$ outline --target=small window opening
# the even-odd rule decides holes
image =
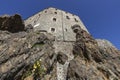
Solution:
[[[55,28],[51,28],[51,32],[55,32]]]
[[[53,21],[56,21],[56,18],[53,18]]]
[[[66,31],[67,33],[67,29],[65,29]]]
[[[36,24],[36,21],[33,22]]]
[[[47,13],[47,11],[44,12]]]
[[[76,24],[77,25],[74,25],[70,28],[72,28],[74,33],[76,33],[81,29],[80,26]]]
[[[66,16],[67,19],[70,19],[69,16]]]
[[[77,33],[78,31],[78,29],[74,29],[74,32]]]
[[[79,21],[75,18],[73,19],[77,22]]]
[[[56,14],[57,14],[57,12],[53,12]]]

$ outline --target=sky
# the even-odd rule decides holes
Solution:
[[[120,35],[119,37],[120,31],[120,0],[1,0],[0,3],[0,15],[2,15],[7,14],[12,15],[16,13],[19,13],[22,17],[24,20],[42,10],[46,8],[53,7],[64,10],[65,11],[72,13],[79,16],[82,21],[87,28],[88,30],[95,39],[106,39],[113,43],[119,50],[120,48]]]

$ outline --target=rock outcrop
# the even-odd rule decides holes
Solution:
[[[5,30],[9,31],[13,33],[20,31],[23,31],[24,30],[24,26],[23,21],[20,15],[16,14],[12,16],[6,15],[0,17],[0,30]]]
[[[51,34],[46,32],[42,32],[33,28],[32,25],[26,26],[25,30],[24,28],[24,24],[23,24],[19,15],[15,15],[14,17],[4,17],[0,18],[0,20],[4,19],[6,20],[0,21],[0,28],[0,80],[120,80],[120,51],[115,48],[111,43],[105,40],[95,39],[86,31],[82,29],[77,25],[72,26],[73,31],[76,35],[76,41],[72,42],[56,41],[54,35]],[[16,16],[20,18],[18,18],[18,23],[13,21],[16,20]],[[7,28],[5,26],[6,24]]]
[[[112,57],[117,57],[119,54],[119,52],[115,46],[111,43],[110,42],[110,41],[103,39],[96,39],[97,42],[101,52],[102,53],[106,56],[109,56],[110,58],[110,54]],[[114,54],[113,55],[113,53],[114,53]]]
[[[52,46],[53,45],[51,40],[49,40],[47,36],[38,32],[32,32],[28,33],[24,32],[14,33],[15,34],[4,31],[1,31],[0,34],[0,66],[0,79],[3,80],[21,80],[26,77],[26,75],[30,74],[31,73],[32,75],[32,71],[37,71],[36,68],[40,67],[40,72],[35,72],[39,74],[35,74],[36,76],[41,73],[41,76],[47,72],[49,72],[52,68],[52,66],[54,62],[54,59],[52,62],[52,56],[54,56],[54,50]],[[38,66],[34,64],[39,64]],[[44,71],[41,71],[42,70]]]
[[[75,56],[76,57],[72,60],[71,61],[68,68],[68,72],[67,79],[70,80],[119,80],[120,78],[120,73],[119,69],[120,65],[120,58],[119,60],[120,54],[117,49],[113,46],[112,45],[111,43],[105,40],[104,41],[102,40],[97,40],[93,39],[93,37],[85,31],[83,30],[80,31],[80,29],[76,34],[77,37],[75,38],[77,39],[75,43],[74,50],[73,48],[73,53]],[[101,43],[102,45],[99,44]],[[105,46],[102,46],[103,45]]]

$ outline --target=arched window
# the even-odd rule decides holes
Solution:
[[[80,31],[81,27],[77,24],[76,24],[71,27],[74,33],[77,33],[79,29]]]

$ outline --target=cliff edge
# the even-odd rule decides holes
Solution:
[[[109,42],[105,40],[97,39],[97,40],[92,37],[88,32],[80,27],[80,25],[73,25],[72,24],[71,29],[75,35],[75,41],[62,41],[56,40],[56,39],[55,35],[48,32],[45,32],[40,30],[36,30],[36,28],[32,25],[25,25],[24,27],[23,21],[19,15],[16,19],[16,14],[13,18],[13,16],[4,17],[0,17],[1,22],[0,25],[0,80],[120,80],[120,52]],[[7,29],[6,27],[5,25],[7,25]]]

